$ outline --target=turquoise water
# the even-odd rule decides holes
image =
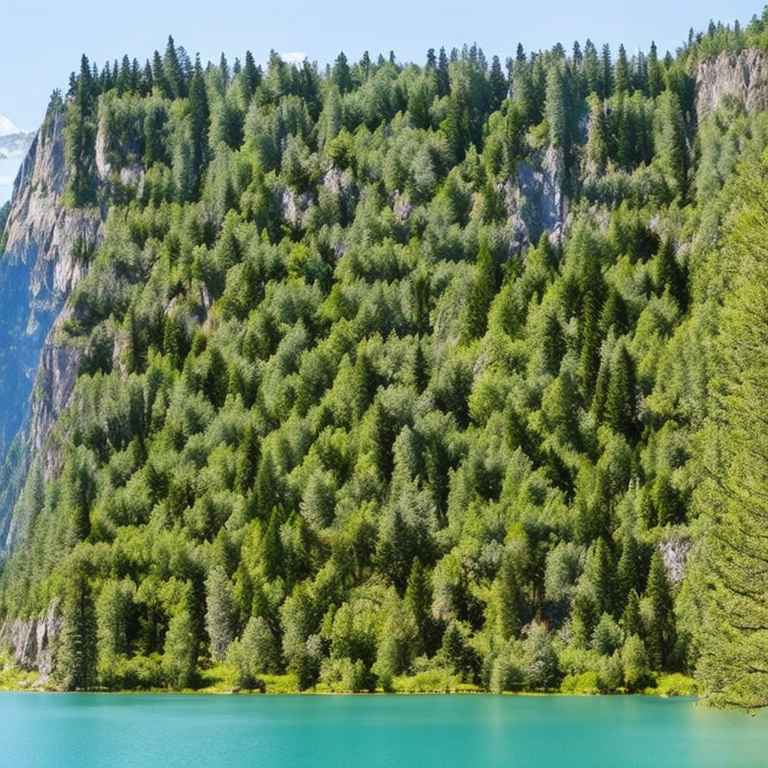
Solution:
[[[117,768],[262,766],[288,768],[302,766],[343,768],[350,766],[406,768],[496,767],[525,768],[763,768],[768,765],[768,717],[762,714],[754,718],[695,707],[690,700],[634,697],[358,696],[205,696],[0,693],[0,766],[18,768]]]

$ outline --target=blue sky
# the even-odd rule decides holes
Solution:
[[[762,15],[763,3],[733,0],[729,3],[701,0],[693,4],[664,0],[637,0],[628,4],[612,0],[549,0],[487,0],[479,3],[394,0],[349,3],[338,0],[245,2],[241,0],[197,3],[193,0],[134,0],[111,3],[100,0],[2,0],[0,7],[0,111],[22,129],[34,129],[41,120],[53,88],[66,89],[69,73],[78,68],[82,52],[101,67],[106,60],[121,59],[124,52],[143,63],[157,49],[163,52],[169,34],[192,55],[217,60],[224,51],[231,62],[250,49],[258,60],[265,61],[271,48],[281,53],[299,52],[323,66],[343,51],[354,61],[367,49],[373,56],[393,50],[400,61],[423,63],[427,49],[478,43],[490,59],[495,53],[503,60],[514,53],[519,41],[527,51],[547,49],[559,41],[569,49],[575,39],[583,43],[588,36],[599,46],[607,42],[615,52],[621,42],[629,50],[647,50],[654,39],[662,53],[682,45],[690,28],[705,30],[709,20],[746,23],[755,14]]]

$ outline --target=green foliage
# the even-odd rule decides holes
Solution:
[[[61,615],[57,680],[65,688],[191,688],[213,661],[242,689],[264,689],[266,677],[287,672],[300,688],[453,690],[462,685],[505,690],[640,691],[659,674],[692,666],[723,703],[762,706],[764,684],[757,663],[761,647],[762,441],[755,431],[767,387],[762,366],[764,165],[748,170],[768,143],[765,120],[733,101],[697,123],[689,64],[708,51],[736,45],[736,30],[720,29],[666,59],[593,46],[515,56],[507,74],[476,47],[430,55],[424,67],[340,56],[323,74],[311,63],[291,65],[272,52],[263,71],[248,53],[243,66],[193,64],[173,40],[143,68],[127,58],[101,74],[84,59],[65,99],[51,102],[65,117],[66,205],[105,212],[102,242],[80,238],[73,254],[85,266],[58,341],[83,350],[78,381],[43,448],[45,470],[32,471],[18,506],[26,527],[0,576],[0,624],[55,608]],[[756,20],[741,39],[764,39],[765,20]]]
[[[752,709],[765,706],[768,689],[763,657],[766,638],[764,589],[766,573],[763,541],[766,509],[763,498],[766,485],[765,465],[766,445],[763,431],[759,426],[764,414],[765,368],[762,361],[765,343],[764,215],[765,161],[746,167],[738,178],[740,192],[728,230],[724,251],[731,279],[725,297],[721,328],[718,338],[721,375],[717,382],[712,420],[710,460],[718,460],[719,475],[710,475],[695,496],[706,512],[706,533],[698,562],[706,600],[703,620],[697,631],[703,648],[697,671],[716,705]]]

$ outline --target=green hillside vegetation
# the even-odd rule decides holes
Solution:
[[[671,673],[695,674],[721,704],[759,706],[768,703],[765,669],[744,682],[745,666],[765,667],[765,585],[744,586],[744,569],[765,575],[765,439],[750,430],[765,415],[764,318],[767,117],[729,103],[701,124],[695,113],[695,65],[705,57],[768,45],[768,17],[741,29],[714,25],[671,56],[581,45],[488,62],[479,48],[428,53],[425,65],[340,56],[330,67],[285,64],[274,52],[263,69],[252,58],[203,68],[172,41],[144,67],[126,57],[99,70],[84,57],[65,97],[55,93],[48,113],[65,110],[68,206],[101,208],[107,218],[103,244],[81,243],[88,273],[75,290],[62,340],[85,353],[73,399],[51,433],[46,465],[37,457],[19,504],[28,527],[0,576],[0,620],[37,615],[54,602],[64,617],[54,684],[67,689],[189,689],[219,681],[246,689],[576,691],[641,691]]]

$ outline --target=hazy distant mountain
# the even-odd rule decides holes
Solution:
[[[19,129],[7,118],[0,115],[0,159],[5,159],[20,158],[25,155],[34,136],[33,132],[26,132]]]
[[[6,117],[0,115],[0,205],[4,204],[11,196],[12,184],[22,160],[25,156],[34,137],[34,132],[25,132],[18,128]]]
[[[0,115],[0,136],[12,135],[23,132],[15,126],[7,117]]]

